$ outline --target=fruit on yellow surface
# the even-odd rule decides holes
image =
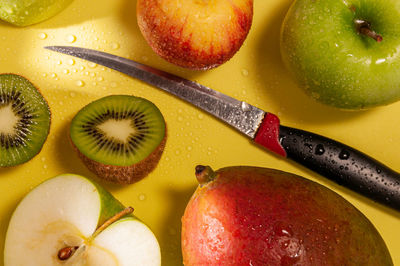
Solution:
[[[70,139],[79,156],[88,169],[104,180],[120,184],[129,184],[140,181],[156,168],[164,150],[167,136],[164,118],[157,106],[144,98],[128,95],[110,95],[92,102],[80,110],[72,120],[70,128]]]
[[[195,171],[200,185],[188,203],[182,221],[182,244],[183,260],[185,265],[393,265],[389,252],[379,233],[366,217],[341,196],[323,186],[293,174],[271,169],[251,167],[227,167],[214,172],[208,167],[198,166]]]
[[[74,0],[3,0],[0,4],[0,19],[1,19],[17,26],[26,26],[40,22],[50,18],[60,12],[70,4]]]
[[[0,74],[0,168],[14,166],[27,162],[37,155],[41,151],[49,133],[51,121],[51,112],[48,103],[39,90],[29,80],[22,76],[15,74],[7,73],[5,74]]]
[[[132,208],[126,208],[107,191],[99,185],[84,177],[71,174],[65,174],[50,179],[39,185],[26,195],[19,204],[11,217],[6,236],[4,254],[4,265],[86,265],[90,266],[109,265],[161,265],[160,247],[156,238],[150,229],[141,221],[131,214]]]
[[[312,97],[322,103],[343,109],[355,110],[366,109],[389,104],[400,100],[400,55],[399,51],[400,43],[400,1],[396,0],[326,0],[322,1],[302,0],[295,0],[292,4],[282,24],[280,49],[283,61],[297,83],[302,88]]]
[[[137,0],[137,18],[139,27],[145,39],[156,53],[163,58],[170,62],[180,66],[192,69],[207,69],[218,66],[230,59],[239,49],[246,38],[251,27],[253,15],[253,0],[188,0],[184,1],[166,0]]]

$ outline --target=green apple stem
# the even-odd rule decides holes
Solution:
[[[196,178],[201,186],[202,186],[215,179],[216,174],[215,173],[209,166],[198,165],[197,167],[196,165],[195,172]]]
[[[362,20],[358,20],[358,18],[355,22],[357,29],[357,30],[359,33],[374,39],[374,40],[378,42],[382,42],[383,38],[383,37],[371,29],[371,26],[369,22]]]
[[[89,242],[92,240],[105,229],[113,223],[121,218],[126,215],[130,214],[135,210],[131,207],[130,207],[125,208],[125,209],[113,216],[105,222],[99,227],[96,230],[93,234],[88,240]]]
[[[92,240],[109,226],[124,216],[129,214],[133,212],[135,210],[131,207],[127,207],[107,220],[99,227],[96,230],[88,239],[87,242],[91,242]],[[79,247],[80,246],[68,246],[59,250],[58,255],[59,260],[63,261],[69,259],[75,252]]]

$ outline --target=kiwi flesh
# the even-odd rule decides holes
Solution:
[[[87,167],[98,176],[107,181],[120,184],[130,184],[138,181],[145,177],[155,168],[159,161],[163,152],[166,141],[166,127],[164,118],[159,109],[151,102],[143,98],[127,95],[111,95],[99,99],[90,103],[80,110],[72,120],[70,130],[70,138],[72,143],[80,158]]]
[[[12,74],[0,74],[0,167],[6,167],[18,165],[28,161],[38,154],[47,138],[50,129],[51,115],[49,107],[46,101],[36,87],[28,80],[20,75]]]

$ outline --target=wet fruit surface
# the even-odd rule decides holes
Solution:
[[[391,265],[390,256],[382,239],[374,227],[360,212],[338,195],[317,184],[296,176],[274,170],[246,167],[221,169],[215,179],[197,190],[186,210],[183,220],[183,231],[182,235],[184,260],[186,265],[224,265],[231,262],[240,265],[321,265],[325,263],[332,265]]]

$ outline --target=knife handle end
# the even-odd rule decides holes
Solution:
[[[292,160],[339,184],[385,205],[400,211],[400,174],[396,172],[369,156],[355,149],[337,141],[309,132],[284,126],[280,126],[279,134],[281,143],[287,154],[287,158]]]

